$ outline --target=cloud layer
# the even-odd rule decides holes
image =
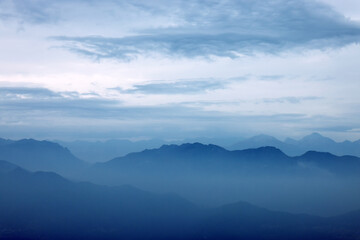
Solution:
[[[100,136],[112,138],[116,138],[119,134],[123,137],[144,137],[181,138],[202,136],[219,137],[233,137],[238,133],[252,134],[255,127],[258,134],[273,128],[274,133],[279,131],[279,123],[283,131],[293,131],[299,127],[303,129],[308,127],[313,131],[321,129],[325,126],[331,127],[338,119],[323,115],[313,116],[298,113],[280,114],[275,113],[271,114],[231,112],[207,109],[218,104],[220,109],[230,105],[240,105],[245,103],[233,102],[201,102],[165,103],[161,105],[143,106],[139,105],[135,106],[128,105],[118,100],[100,98],[74,92],[55,92],[45,88],[5,87],[0,87],[0,131],[8,136],[17,137],[29,134],[43,138],[64,134],[68,137],[75,138],[80,134],[91,138]],[[315,97],[301,98],[290,97],[275,99],[259,99],[259,103],[251,104],[300,104],[304,101],[315,101],[319,99]],[[347,130],[356,128],[353,123],[349,123]]]
[[[338,12],[341,8],[332,8],[325,3],[333,0],[196,0],[192,1],[178,0],[103,0],[0,0],[0,131],[8,136],[26,131],[39,132],[51,137],[50,132],[55,131],[59,134],[66,128],[69,135],[81,132],[89,135],[94,131],[112,134],[127,132],[129,136],[166,136],[174,138],[197,136],[237,135],[247,132],[251,135],[262,133],[281,135],[304,135],[311,131],[330,131],[359,139],[358,129],[360,100],[358,92],[360,71],[356,64],[360,61],[360,24]]]
[[[116,90],[121,93],[134,94],[132,93],[151,94],[191,94],[213,90],[224,88],[230,81],[229,80],[209,79],[190,80],[188,79],[181,79],[172,82],[168,82],[160,81],[134,85],[129,89],[116,88],[112,88],[112,90]]]
[[[120,37],[90,36],[77,37],[69,36],[58,36],[50,38],[62,42],[65,49],[96,59],[108,59],[131,60],[140,56],[146,56],[159,54],[170,56],[191,58],[198,57],[208,58],[214,56],[235,58],[244,55],[250,55],[258,53],[265,53],[274,54],[292,49],[320,49],[340,47],[360,40],[360,25],[347,19],[329,7],[316,1],[300,0],[279,0],[271,1],[253,0],[203,1],[198,0],[189,2],[183,1],[173,1],[167,10],[162,4],[154,5],[147,5],[149,11],[161,11],[173,13],[178,21],[178,25],[174,27],[146,29],[136,32],[129,36]]]

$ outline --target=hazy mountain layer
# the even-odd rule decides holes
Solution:
[[[336,155],[351,155],[360,157],[360,140],[352,142],[348,141],[340,142],[336,142],[330,138],[324,137],[317,133],[314,133],[299,140],[288,138],[284,141],[281,141],[272,136],[262,135],[255,136],[251,138],[239,140],[242,137],[236,138],[197,138],[172,141],[167,141],[156,139],[134,141],[126,140],[113,140],[90,142],[92,141],[74,141],[70,142],[62,141],[55,141],[63,146],[67,147],[74,155],[86,161],[94,163],[97,162],[102,162],[134,152],[138,152],[147,149],[158,148],[165,144],[178,144],[199,142],[203,144],[214,144],[230,150],[242,150],[252,148],[256,148],[268,146],[272,146],[281,150],[289,156],[296,156],[301,155],[308,151],[312,151],[329,152]]]
[[[54,171],[67,176],[71,176],[77,174],[86,164],[81,160],[76,157],[67,149],[59,145],[59,144],[47,141],[38,141],[31,139],[22,139],[24,140],[14,141],[6,140],[0,141],[0,159],[5,160],[18,165],[26,169],[34,171],[42,170],[43,171]]]
[[[158,148],[165,144],[178,144],[187,143],[200,142],[204,144],[214,144],[222,146],[228,146],[233,144],[237,140],[234,138],[193,138],[191,139],[187,139],[175,141],[167,141],[158,139],[142,140],[135,141],[125,140],[113,140],[90,142],[92,141],[74,141],[70,142],[62,141],[55,141],[65,147],[66,147],[76,156],[86,161],[94,163],[97,162],[105,162],[117,157],[123,156],[133,152],[138,152],[147,149]]]
[[[360,159],[352,156],[336,156],[331,154],[311,151],[297,157],[290,157],[274,147],[265,147],[253,149],[230,151],[215,145],[205,145],[198,143],[193,144],[173,145],[165,145],[157,149],[146,150],[114,159],[105,163],[94,164],[81,178],[103,184],[117,185],[122,184],[131,184],[144,189],[161,192],[174,192],[200,204],[218,205],[233,202],[241,199],[274,209],[295,212],[303,212],[328,216],[360,208],[360,190],[358,186],[360,182]]]
[[[228,147],[229,149],[234,150],[241,150],[251,148],[256,148],[266,146],[272,146],[278,148],[288,155],[294,156],[303,154],[308,151],[312,151],[329,152],[336,155],[351,155],[360,157],[360,140],[352,142],[351,141],[337,142],[329,138],[323,136],[317,133],[314,133],[299,140],[288,138],[284,141],[281,141],[271,136],[264,135],[260,135],[247,139],[238,142]]]
[[[360,227],[360,212],[358,211],[332,218],[324,218],[306,215],[297,215],[281,212],[270,211],[247,203],[241,202],[213,209],[201,208],[185,200],[173,195],[160,195],[142,191],[129,186],[117,187],[100,186],[88,183],[77,183],[69,181],[54,173],[40,172],[31,173],[4,161],[0,161],[0,239],[7,239],[85,239],[113,239],[117,238],[128,239],[272,239],[355,239],[358,235]]]

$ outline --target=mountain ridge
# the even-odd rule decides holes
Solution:
[[[290,166],[296,166],[298,162],[311,162],[332,171],[333,173],[337,173],[335,168],[326,168],[326,158],[330,161],[337,161],[339,164],[348,162],[354,164],[350,167],[356,166],[356,171],[360,169],[360,158],[353,156],[339,156],[326,152],[308,151],[300,156],[292,157],[288,156],[279,149],[275,147],[268,146],[264,147],[241,150],[230,151],[218,146],[211,144],[206,145],[199,143],[187,143],[179,145],[164,145],[159,148],[145,150],[140,152],[127,154],[123,157],[119,157],[103,163],[98,163],[93,166],[121,166],[124,162],[128,165],[135,163],[146,162],[147,164],[160,162],[164,164],[168,162],[172,162],[176,161],[184,163],[186,162],[195,163],[203,162],[206,168],[206,163],[217,161],[219,165],[227,163],[242,163],[251,164],[262,163],[278,165],[283,167]]]

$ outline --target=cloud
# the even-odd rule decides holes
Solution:
[[[311,96],[307,97],[290,97],[272,98],[266,98],[261,100],[265,103],[283,103],[298,104],[302,103],[304,101],[310,101],[323,99],[321,97]]]
[[[0,87],[0,110],[3,116],[27,115],[32,116],[32,113],[45,118],[49,116],[64,118],[69,117],[74,117],[98,119],[139,119],[150,118],[154,119],[161,118],[189,118],[195,114],[199,117],[204,114],[197,109],[186,107],[179,104],[167,104],[156,106],[125,106],[121,101],[114,99],[107,99],[98,97],[95,95],[90,94],[91,98],[88,98],[89,93],[81,94],[74,92],[54,92],[45,88]]]
[[[133,86],[129,89],[117,88],[113,88],[110,90],[116,90],[122,93],[131,94],[135,93],[148,94],[192,94],[212,90],[220,89],[225,87],[230,81],[228,80],[203,79],[195,80],[183,79],[179,79],[179,80],[172,82],[157,81],[143,84],[138,84]]]
[[[225,137],[243,134],[265,133],[278,135],[284,132],[288,135],[292,133],[303,129],[332,126],[344,118],[329,118],[329,116],[311,116],[300,113],[286,113],[282,114],[257,112],[228,112],[220,110],[206,110],[207,106],[214,104],[226,105],[226,102],[192,102],[168,103],[146,106],[140,104],[136,105],[129,105],[116,99],[108,99],[102,98],[97,95],[82,94],[74,92],[55,92],[45,88],[0,87],[0,130],[4,137],[22,137],[29,136],[42,138],[67,137],[75,138],[102,137],[114,138],[125,137],[144,137],[177,138],[177,139],[200,136],[217,137],[221,136]],[[236,101],[228,104],[238,104]]]
[[[12,99],[16,100],[21,99],[35,99],[46,100],[50,99],[69,98],[76,98],[81,96],[78,92],[71,91],[61,92],[55,92],[45,88],[23,87],[0,87],[0,99],[7,100]],[[89,95],[90,96],[94,95],[96,93],[84,93],[83,96]]]
[[[56,5],[56,1],[50,0],[51,1],[45,0],[2,0],[0,3],[0,20],[10,20],[14,19],[21,23],[39,24],[48,23],[54,23],[58,21],[60,17],[57,6]]]
[[[346,126],[340,125],[336,125],[334,126],[324,127],[310,128],[308,129],[314,132],[345,132],[352,131],[357,125],[350,126],[352,125]]]
[[[0,4],[0,20],[14,19],[21,23],[36,24],[55,24],[64,20],[73,25],[82,28],[75,32],[82,32],[85,27],[94,35],[73,36],[64,34],[59,30],[59,36],[54,36],[49,39],[59,41],[60,47],[68,50],[97,60],[102,59],[115,59],[123,61],[129,61],[141,56],[151,56],[159,54],[171,57],[192,58],[196,57],[209,58],[213,56],[236,58],[240,56],[261,53],[273,54],[294,49],[320,49],[341,47],[353,43],[358,43],[360,39],[360,24],[346,18],[327,5],[316,0],[226,0],[222,1],[204,0],[195,0],[191,1],[179,0],[168,1],[162,0],[155,0],[150,2],[142,0],[108,0],[100,2],[93,0],[66,0],[60,1],[50,0],[2,0]],[[121,29],[126,29],[117,36],[113,33],[111,37],[105,35],[103,31],[95,26],[106,26],[110,24],[114,29],[121,25]],[[91,26],[86,25],[87,21]]]
[[[44,88],[37,88],[17,87],[0,87],[0,98],[2,99],[17,98],[33,98],[42,97],[42,98],[57,97],[61,95],[59,94]]]
[[[88,36],[77,37],[67,36],[55,36],[50,39],[62,42],[62,47],[76,53],[96,59],[115,59],[129,61],[141,56],[150,56],[154,54],[160,54],[170,57],[184,57],[188,58],[201,57],[207,58],[213,56],[236,58],[240,56],[261,53],[275,54],[292,49],[320,49],[341,47],[348,44],[360,42],[360,25],[347,19],[328,6],[317,1],[303,0],[276,0],[272,1],[254,0],[233,0],[223,1],[200,0],[196,1],[175,1],[170,4],[169,11],[182,20],[176,27],[144,29],[136,32],[129,36],[120,37]],[[151,9],[164,9],[158,5],[163,1],[156,1],[157,5],[146,5]]]
[[[260,76],[259,79],[266,81],[271,81],[280,80],[284,78],[286,76],[280,75],[262,75],[264,76]]]
[[[63,119],[74,117],[88,119],[124,119],[136,121],[142,121],[145,119],[160,119],[168,121],[170,119],[198,121],[213,121],[238,120],[239,114],[222,113],[217,111],[204,111],[201,106],[191,106],[187,103],[177,103],[149,106],[129,106],[118,100],[114,99],[107,99],[96,97],[88,98],[84,98],[82,94],[75,94],[72,92],[56,92],[43,88],[18,88],[0,87],[0,94],[1,98],[0,107],[1,114],[0,119],[10,115],[16,119],[24,119],[18,116],[22,115],[26,118],[31,118],[35,115],[39,118],[45,119],[49,117]],[[262,119],[266,120],[273,119],[279,120],[282,119],[287,120],[302,117],[304,115],[292,114],[276,114],[278,115],[256,116],[258,115],[246,116],[240,116],[244,119]]]

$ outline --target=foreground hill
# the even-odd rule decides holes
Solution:
[[[197,208],[187,201],[173,195],[159,195],[146,192],[129,186],[115,187],[100,186],[88,183],[77,183],[69,181],[54,173],[46,172],[29,172],[21,168],[0,160],[0,239],[25,237],[33,239],[94,238],[102,239],[118,237],[126,238],[143,237],[155,235],[159,237],[164,236],[183,236],[181,231],[190,224],[197,219]]]
[[[211,209],[200,208],[174,195],[162,195],[145,192],[129,186],[117,187],[109,187],[96,185],[88,183],[77,183],[69,181],[54,173],[40,172],[31,173],[5,161],[0,161],[0,239],[7,239],[108,239],[244,239],[328,239],[354,239],[360,228],[360,212],[354,212],[337,217],[325,218],[271,211],[242,202]]]
[[[10,162],[32,171],[53,171],[58,172],[67,176],[74,174],[86,165],[83,161],[77,158],[67,149],[59,145],[59,144],[47,141],[39,141],[31,139],[24,139],[17,141],[3,140],[0,145],[0,159]]]

